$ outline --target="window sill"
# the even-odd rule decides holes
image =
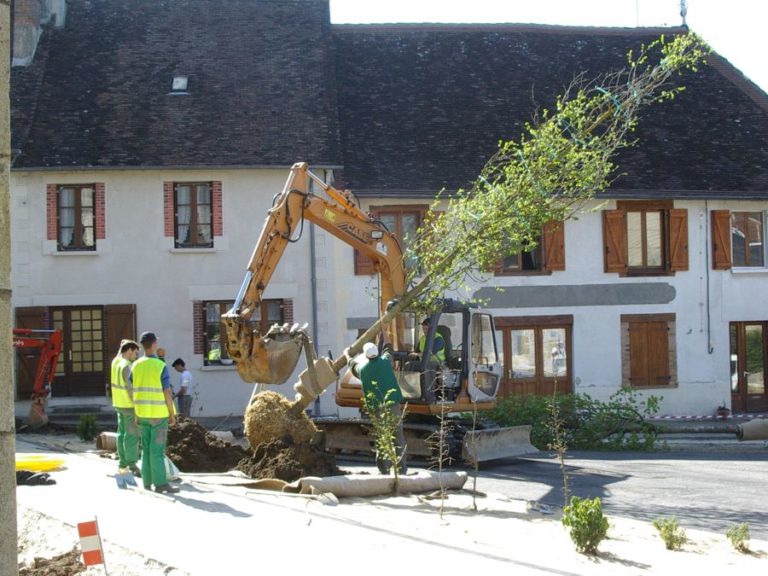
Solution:
[[[171,248],[169,252],[179,254],[202,253],[214,253],[218,251],[216,247],[205,248],[203,247],[191,247],[189,248]]]
[[[236,370],[236,366],[234,364],[228,365],[212,364],[208,364],[210,365],[205,365],[201,366],[200,370],[204,372],[209,371],[213,372],[220,371],[227,371]]]
[[[517,271],[511,270],[509,271],[494,271],[494,276],[497,277],[527,276],[545,276],[552,275],[552,271],[548,270],[525,270]]]
[[[50,254],[53,256],[75,257],[90,256],[98,256],[101,254],[98,250],[90,251],[60,251],[58,250]]]
[[[735,267],[731,269],[732,274],[737,275],[743,275],[764,274],[768,273],[768,268],[764,267]]]

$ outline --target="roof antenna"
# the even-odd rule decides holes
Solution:
[[[687,27],[686,19],[687,13],[687,0],[680,0],[680,15],[682,19],[682,25],[683,27]]]

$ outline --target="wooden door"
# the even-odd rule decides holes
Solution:
[[[768,322],[731,322],[730,327],[730,359],[731,381],[731,402],[733,410],[739,412],[759,412],[768,410],[768,393],[765,376],[766,358],[766,344],[768,340]]]

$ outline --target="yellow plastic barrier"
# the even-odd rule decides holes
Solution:
[[[15,466],[16,470],[28,470],[38,472],[43,472],[52,471],[64,468],[65,460],[63,457],[49,454],[27,453],[15,453]]]

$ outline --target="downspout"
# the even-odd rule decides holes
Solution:
[[[706,256],[705,268],[706,288],[706,305],[707,327],[707,340],[708,354],[713,354],[711,322],[711,312],[710,279],[710,245],[711,241],[710,234],[711,225],[710,218],[710,214],[708,206],[708,200],[705,198],[705,234]]]
[[[318,324],[317,301],[317,281],[316,258],[316,245],[315,224],[310,222],[310,277],[311,299],[311,312],[312,340],[316,350],[318,345]],[[314,417],[320,416],[320,400],[318,395],[315,399],[312,411]],[[309,179],[309,193],[313,194],[314,181]],[[323,180],[326,181],[325,170]]]

